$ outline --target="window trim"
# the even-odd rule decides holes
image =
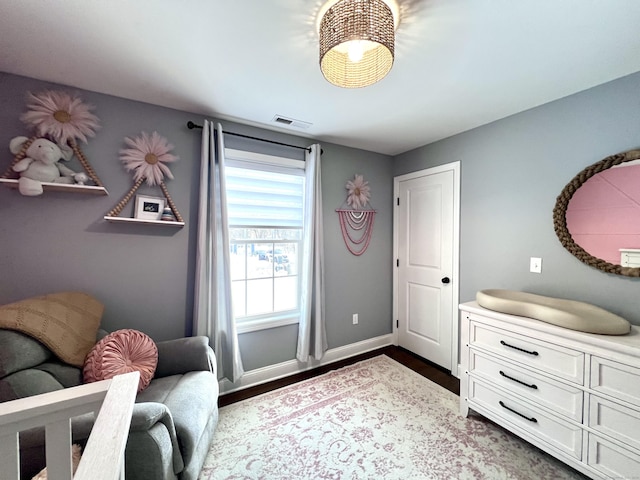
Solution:
[[[268,329],[291,325],[299,323],[299,312],[295,311],[293,312],[287,312],[281,315],[268,316],[268,320],[261,318],[256,318],[246,321],[241,321],[235,320],[236,329],[238,334],[247,333]]]

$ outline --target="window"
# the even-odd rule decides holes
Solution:
[[[299,322],[300,308],[300,259],[303,234],[303,213],[305,185],[304,162],[227,149],[225,174],[230,241],[230,254],[233,307],[238,331],[244,332]]]

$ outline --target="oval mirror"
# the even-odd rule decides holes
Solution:
[[[553,214],[555,232],[563,246],[573,255],[582,262],[606,272],[640,278],[640,150],[632,150],[607,157],[584,169],[569,182],[557,198]]]

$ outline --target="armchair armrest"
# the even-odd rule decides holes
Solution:
[[[216,364],[215,355],[209,344],[209,339],[205,336],[195,336],[159,342],[156,343],[158,351],[158,362],[155,375],[157,377],[164,377],[177,374],[183,374],[190,371],[209,371],[216,374]]]
[[[132,414],[130,428],[130,433],[137,432],[146,432],[152,428],[156,423],[161,423],[166,427],[172,446],[172,457],[174,472],[179,473],[184,467],[184,465],[180,450],[173,418],[168,408],[163,404],[155,402],[142,402],[135,404]]]
[[[130,428],[131,431],[143,431],[148,430],[155,424],[160,421],[161,421],[167,425],[169,430],[175,432],[175,429],[171,415],[167,407],[163,404],[156,402],[143,402],[134,404],[134,409],[132,413]]]

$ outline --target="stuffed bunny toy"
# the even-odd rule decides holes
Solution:
[[[18,184],[20,194],[27,196],[36,196],[43,193],[42,182],[72,184],[76,183],[83,184],[89,179],[85,173],[76,173],[60,163],[60,160],[70,160],[73,155],[72,149],[67,146],[62,147],[45,138],[36,138],[26,150],[26,156],[11,167],[21,175]],[[23,136],[13,138],[10,142],[10,149],[13,154],[18,154],[24,145],[29,139]]]

